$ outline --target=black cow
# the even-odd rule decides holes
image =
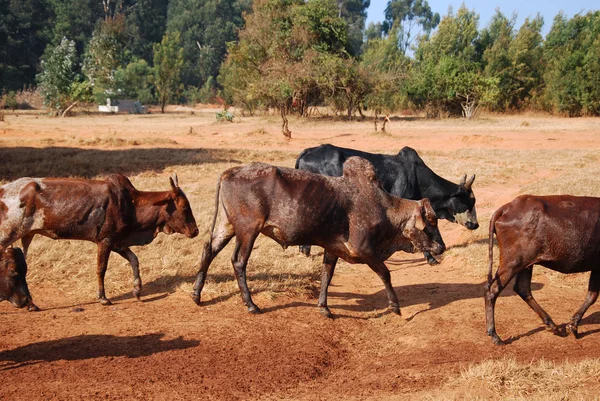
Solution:
[[[451,182],[439,176],[426,165],[414,149],[407,147],[402,148],[397,155],[374,154],[366,152],[325,144],[315,147],[306,149],[298,156],[295,167],[302,170],[329,176],[341,176],[344,162],[351,156],[358,156],[369,160],[375,168],[379,180],[383,188],[391,194],[406,199],[416,200],[428,198],[438,218],[461,224],[471,231],[479,227],[475,207],[475,197],[471,188],[475,178],[474,174],[467,182],[465,174],[458,185]],[[438,264],[437,260],[428,252],[424,253],[429,265]],[[310,247],[301,247],[301,251],[308,256],[310,252]]]

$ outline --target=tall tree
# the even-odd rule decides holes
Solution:
[[[349,53],[354,56],[358,56],[361,51],[363,40],[363,33],[365,29],[365,24],[367,16],[367,10],[370,5],[370,0],[336,0],[338,8],[338,17],[342,18],[347,24],[347,45]]]
[[[211,76],[216,78],[220,66],[227,52],[226,43],[237,41],[238,30],[243,24],[242,12],[250,9],[250,0],[170,0],[168,8],[167,31],[172,32],[180,32],[182,43],[186,57],[186,63],[184,67],[182,79],[184,84],[189,85],[200,86]]]
[[[177,32],[165,34],[161,42],[154,45],[154,75],[152,80],[157,93],[158,100],[161,107],[161,112],[164,113],[165,105],[172,100],[181,86],[181,74],[184,63],[184,50],[181,46],[180,34]]]
[[[126,25],[128,39],[127,48],[132,57],[152,62],[152,47],[154,43],[160,42],[166,31],[168,0],[138,0],[129,8],[129,12],[126,15],[127,27]]]
[[[390,0],[385,10],[385,21],[383,25],[383,31],[387,34],[392,28],[396,28],[396,35],[398,39],[398,44],[404,55],[420,32],[428,34],[440,23],[440,14],[432,12],[431,8],[426,0]]]
[[[26,85],[34,83],[36,75],[39,71],[39,60],[50,38],[50,14],[48,5],[46,0],[0,0],[0,90],[14,90],[19,89]]]

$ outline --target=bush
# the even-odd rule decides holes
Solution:
[[[17,109],[19,105],[17,100],[15,91],[11,91],[6,94],[4,94],[3,98],[4,108],[13,110],[13,111]]]
[[[223,110],[223,111],[216,113],[216,117],[217,121],[221,122],[222,121],[233,122],[234,116],[234,115],[226,110]]]

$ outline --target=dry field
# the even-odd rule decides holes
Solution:
[[[600,308],[592,306],[582,321],[579,341],[547,333],[535,313],[508,288],[497,303],[497,330],[509,345],[494,347],[485,333],[482,287],[487,273],[487,226],[492,211],[521,193],[600,195],[600,119],[563,119],[532,115],[483,117],[473,121],[396,118],[388,125],[388,133],[374,133],[372,121],[346,122],[327,117],[290,121],[293,140],[283,139],[278,117],[236,117],[234,123],[216,123],[213,110],[137,116],[123,115],[50,118],[32,113],[8,116],[0,124],[0,179],[3,183],[24,176],[102,177],[114,172],[126,173],[140,190],[167,190],[169,174],[175,172],[193,207],[201,234],[195,239],[162,234],[149,246],[136,248],[144,284],[141,303],[131,296],[132,278],[128,264],[115,254],[111,257],[106,280],[107,295],[115,304],[106,308],[96,302],[95,245],[36,237],[30,249],[28,282],[40,313],[17,310],[6,302],[0,303],[0,400],[26,399],[259,400],[368,399],[372,400],[597,399],[600,388]],[[427,265],[422,255],[398,253],[387,262],[404,314],[400,317],[389,314],[383,284],[368,267],[340,262],[330,289],[330,306],[335,320],[322,319],[316,306],[322,251],[306,259],[296,248],[284,250],[270,239],[259,238],[248,267],[249,283],[256,303],[266,312],[257,316],[247,314],[234,279],[230,259],[232,244],[217,257],[210,269],[200,308],[189,297],[203,242],[207,239],[218,175],[226,168],[256,160],[291,167],[301,149],[325,143],[393,154],[406,145],[414,147],[433,170],[456,183],[464,173],[477,175],[474,185],[481,228],[473,232],[444,221],[440,226],[448,249],[437,267]],[[584,300],[588,274],[567,277],[535,267],[533,295],[558,323],[565,323]]]

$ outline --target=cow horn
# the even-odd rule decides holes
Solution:
[[[178,179],[177,175],[178,174],[174,173],[173,174],[170,178],[170,182],[172,189],[176,190],[177,189],[179,188]]]
[[[464,174],[461,179],[459,184],[460,186],[464,186],[466,182],[467,174]]]
[[[475,175],[473,175],[464,185],[465,189],[470,190],[473,183],[475,179]]]

